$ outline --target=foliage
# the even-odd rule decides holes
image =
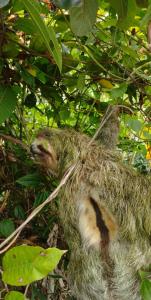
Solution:
[[[151,109],[150,104],[151,96],[150,55],[151,34],[150,30],[151,10],[151,0],[145,0],[98,0],[93,1],[69,0],[57,0],[53,2],[46,0],[23,1],[19,0],[0,0],[0,134],[1,138],[0,143],[0,212],[1,216],[0,229],[0,235],[2,239],[9,235],[26,217],[33,208],[44,201],[58,183],[50,181],[49,173],[45,178],[42,173],[38,172],[29,155],[29,147],[36,131],[43,126],[66,127],[71,127],[92,135],[98,127],[103,114],[109,104],[120,104],[120,111],[121,127],[118,147],[122,150],[125,161],[133,164],[135,168],[144,173],[150,173],[151,147]],[[49,233],[58,221],[57,214],[58,198],[50,208],[46,207],[25,231],[18,243],[26,243],[34,245],[38,243],[44,247]],[[141,289],[144,300],[148,299],[146,290],[150,290],[149,283],[144,281]],[[5,299],[13,299],[7,297],[19,297],[18,295],[12,296],[15,291],[7,295]],[[34,291],[34,284],[31,290]]]
[[[149,279],[149,274],[150,276],[149,270],[145,271],[144,273],[144,271],[140,271],[139,273],[142,280],[140,289],[141,293],[142,296],[144,300],[148,300],[150,299],[151,291],[151,283]]]
[[[148,300],[150,299],[151,291],[151,282],[148,280],[146,279],[142,281],[141,288],[141,292],[143,299]]]
[[[2,262],[3,268],[3,275],[2,277],[4,282],[14,286],[23,286],[35,281],[43,278],[50,272],[55,268],[64,252],[56,248],[52,248],[44,249],[41,247],[36,247],[24,245],[20,245],[22,246],[15,247],[8,251],[3,258]],[[6,295],[5,299],[10,300],[14,300],[27,299],[22,293],[11,291]]]
[[[6,237],[10,235],[15,229],[15,227],[13,221],[8,219],[4,219],[6,220],[2,220],[0,223],[0,232],[2,236]]]
[[[64,252],[58,249],[54,248],[43,249],[43,248],[38,246],[36,247],[24,245],[20,245],[22,246],[15,247],[8,251],[3,258],[2,264],[3,266],[3,275],[2,277],[4,282],[11,285],[19,286],[23,286],[40,279],[44,277],[55,268]]]
[[[5,300],[26,300],[27,298],[21,293],[16,291],[12,291],[10,292],[6,295]]]

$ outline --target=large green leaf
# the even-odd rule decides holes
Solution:
[[[34,0],[22,0],[26,10],[30,13],[32,19],[37,28],[37,32],[39,32],[48,50],[53,57],[58,67],[61,72],[62,66],[62,56],[59,44],[56,38],[56,37],[55,33],[52,27],[50,27],[48,28],[45,24],[43,20],[39,14],[39,11],[37,7],[37,2]],[[54,49],[51,49],[50,46],[50,39],[53,43]]]
[[[127,15],[127,10],[128,4],[127,0],[117,0],[119,1],[115,0],[109,0],[109,1],[111,5],[117,13],[120,20],[121,18],[121,20],[124,19]]]
[[[6,86],[2,86],[1,84],[0,89],[0,124],[4,122],[11,114],[15,108],[17,100],[17,96],[14,92],[13,88]]]
[[[81,4],[79,6],[71,7],[70,10],[70,17],[71,27],[74,33],[78,36],[83,36],[89,34],[92,29],[92,27],[96,19],[96,15],[98,7],[98,1],[96,0],[83,0]]]
[[[115,99],[123,97],[123,96],[127,89],[127,84],[125,83],[121,83],[123,84],[120,84],[118,88],[113,88],[111,91],[111,96]]]
[[[128,6],[126,19],[125,17],[120,23],[119,21],[119,26],[123,29],[125,29],[129,27],[130,26],[132,26],[135,20],[134,18],[136,14],[136,10],[137,8],[135,0],[128,0]]]
[[[120,28],[125,29],[132,25],[133,20],[136,13],[136,8],[137,8],[135,0],[118,0],[120,1],[114,0],[110,0],[111,5],[115,10],[117,12],[118,18],[118,22],[117,24]]]
[[[137,117],[129,117],[131,116],[127,117],[127,118],[126,122],[129,127],[130,128],[138,134],[142,131],[143,127],[143,123],[139,120],[138,119]]]
[[[27,298],[21,293],[17,291],[12,291],[10,292],[5,296],[5,300],[26,300]]]
[[[32,174],[29,174],[19,178],[20,179],[18,179],[15,181],[23,186],[28,187],[35,187],[40,185],[42,181],[42,179],[40,175],[36,173]]]
[[[141,287],[141,291],[142,299],[145,300],[150,300],[151,298],[151,281],[147,280],[149,279],[144,279],[142,282]]]
[[[61,257],[65,252],[65,251],[54,248],[43,249],[43,248],[38,246],[34,247],[34,246],[21,245],[13,248],[8,251],[3,258],[2,264],[3,266],[3,273],[2,277],[4,282],[11,285],[19,286],[23,286],[35,281],[43,278],[56,267]]]
[[[15,23],[14,26],[16,30],[22,31],[28,34],[32,34],[31,35],[37,32],[37,26],[36,28],[35,24],[32,19],[24,18],[18,18]]]

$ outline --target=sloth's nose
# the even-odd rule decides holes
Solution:
[[[35,146],[33,142],[30,147],[30,151],[33,155],[35,153],[34,148],[35,150]]]
[[[37,145],[38,144],[36,144],[33,142],[30,147],[30,150],[32,154],[40,154],[41,152],[41,151]]]

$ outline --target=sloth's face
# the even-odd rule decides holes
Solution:
[[[47,130],[38,134],[36,138],[31,145],[31,152],[35,159],[37,163],[41,165],[43,167],[48,170],[55,175],[57,173],[58,167],[58,162],[56,153],[52,145],[51,144],[51,133]]]

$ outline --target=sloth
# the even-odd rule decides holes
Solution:
[[[54,177],[60,179],[67,172],[70,166],[76,163],[76,166],[72,174],[60,192],[59,196],[60,200],[59,211],[60,219],[63,226],[65,238],[71,252],[68,270],[69,285],[75,299],[82,300],[140,300],[138,270],[147,266],[151,263],[151,182],[149,178],[138,173],[131,167],[124,164],[118,152],[113,149],[109,149],[98,140],[91,142],[91,138],[86,135],[73,130],[48,128],[40,131],[31,146],[31,150],[40,166],[51,173]]]

